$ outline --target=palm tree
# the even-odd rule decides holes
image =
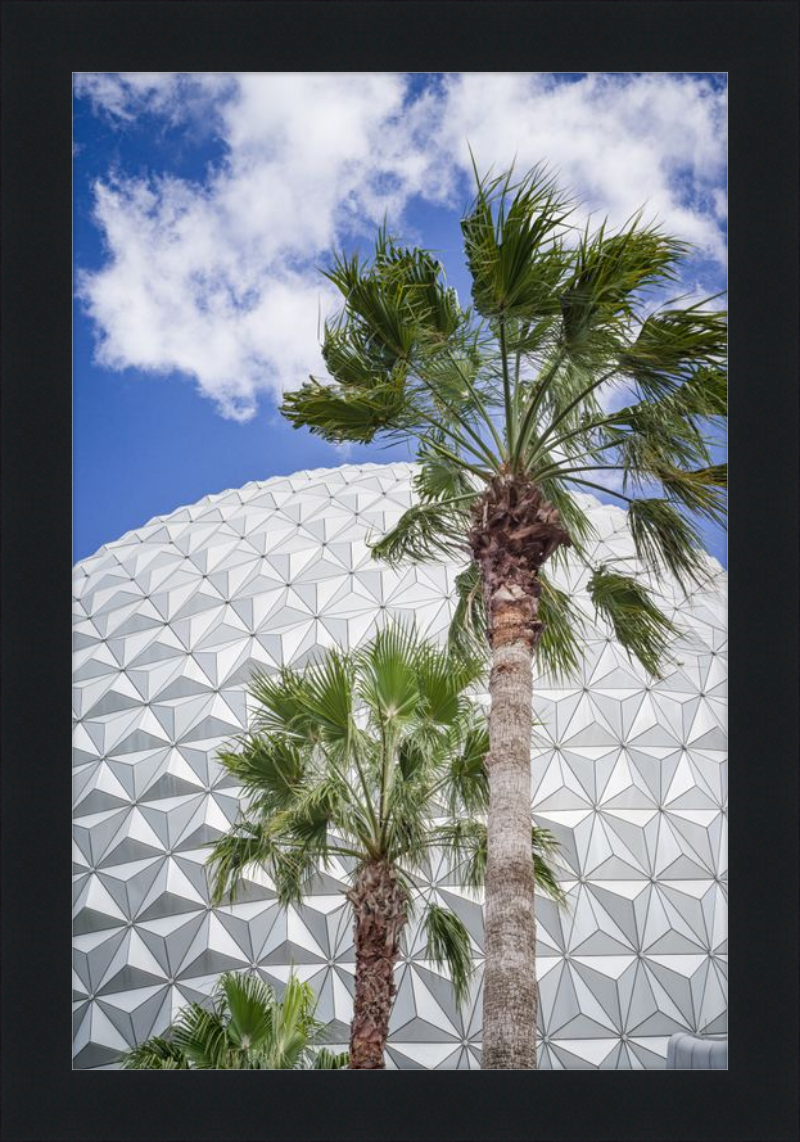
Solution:
[[[262,866],[273,879],[280,902],[300,901],[317,869],[336,858],[350,865],[348,899],[353,908],[356,961],[354,1008],[350,1042],[350,1069],[381,1069],[395,991],[394,976],[403,930],[414,905],[421,905],[430,959],[449,970],[458,1003],[467,996],[473,964],[469,935],[459,917],[441,906],[421,901],[413,877],[425,874],[432,850],[444,849],[462,869],[463,882],[478,888],[483,882],[486,859],[486,827],[479,818],[489,802],[484,758],[489,744],[485,719],[467,694],[482,672],[479,659],[440,648],[395,625],[387,625],[365,648],[349,653],[333,651],[301,673],[286,668],[276,675],[255,677],[251,692],[258,708],[251,731],[220,759],[246,794],[242,813],[230,832],[212,844],[212,900],[232,898],[247,867]],[[557,847],[548,831],[533,828],[528,814],[527,855],[542,884],[557,901],[563,897],[546,857]]]
[[[567,674],[580,662],[580,619],[569,598],[544,573],[546,561],[564,559],[567,547],[589,567],[589,595],[622,646],[655,676],[677,631],[651,594],[652,577],[670,571],[684,587],[705,575],[697,521],[724,517],[727,466],[715,463],[709,425],[726,414],[726,318],[711,302],[660,301],[690,248],[637,215],[613,233],[607,225],[579,230],[571,224],[571,206],[542,167],[514,183],[511,175],[477,180],[477,194],[461,223],[474,307],[463,310],[438,261],[428,251],[404,248],[380,230],[372,259],[336,255],[327,275],[345,299],[340,316],[326,325],[322,349],[330,380],[311,380],[284,397],[282,411],[296,427],[305,426],[331,441],[408,441],[416,452],[418,502],[374,548],[375,555],[395,562],[461,553],[472,561],[460,580],[461,603],[454,634],[461,637],[463,619],[482,614],[491,652],[488,857],[485,912],[484,1065],[490,1069],[535,1067],[536,985],[533,869],[529,857],[530,743],[533,653],[542,669]],[[638,566],[591,562],[591,527],[574,489],[608,491],[627,505]]]
[[[220,978],[213,994],[210,1009],[195,1002],[182,1009],[171,1027],[162,1036],[153,1036],[122,1056],[120,1060],[124,1069],[339,1069],[347,1066],[348,1054],[334,1054],[322,1045],[325,1027],[314,1016],[316,1001],[309,985],[291,976],[280,1002],[271,986],[255,975],[228,973]]]

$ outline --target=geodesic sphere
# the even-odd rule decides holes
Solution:
[[[185,1002],[206,997],[222,970],[255,968],[279,990],[292,968],[311,983],[334,1044],[347,1042],[355,967],[349,908],[342,894],[349,869],[335,863],[318,877],[304,905],[281,910],[266,876],[255,873],[234,906],[209,908],[203,847],[236,819],[240,792],[215,759],[218,749],[247,727],[250,671],[303,665],[329,646],[354,646],[370,638],[388,615],[413,620],[428,637],[446,636],[455,576],[464,565],[435,563],[392,570],[373,560],[366,541],[391,527],[412,501],[412,465],[364,465],[296,473],[206,497],[127,534],[74,567],[74,1066],[111,1067],[120,1051],[165,1028]],[[569,682],[539,675],[535,683],[532,797],[534,819],[559,837],[567,909],[537,899],[541,1068],[643,1068],[664,1066],[667,1039],[674,1030],[717,1032],[726,1028],[726,575],[712,559],[710,582],[686,599],[671,580],[658,580],[661,604],[684,631],[664,678],[654,683],[621,649],[587,598],[585,568],[573,557],[550,577],[569,592],[585,621],[583,666]],[[470,1002],[457,1011],[446,976],[427,961],[425,942],[413,923],[408,926],[388,1044],[388,1067],[477,1068],[481,1065],[481,898],[459,884],[458,872],[434,858],[424,892],[457,911],[471,932],[477,966]],[[594,558],[631,571],[633,547],[624,511],[579,496],[596,533]]]

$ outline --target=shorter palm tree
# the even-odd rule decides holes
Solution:
[[[309,985],[291,976],[280,1001],[271,986],[255,975],[228,973],[220,978],[212,996],[210,1009],[196,1002],[182,1009],[171,1027],[162,1036],[153,1036],[122,1056],[120,1060],[124,1069],[270,1069],[338,1069],[348,1066],[348,1054],[335,1054],[322,1045],[325,1028],[315,1017],[316,999]]]
[[[353,909],[356,970],[349,1062],[352,1069],[381,1069],[395,990],[394,969],[400,954],[402,932],[415,905],[421,904],[429,957],[437,966],[449,969],[457,1002],[465,1000],[474,966],[469,934],[457,915],[421,896],[414,880],[427,874],[433,850],[444,850],[460,868],[463,883],[482,886],[485,868],[488,782],[484,759],[489,747],[486,720],[468,694],[483,672],[481,658],[421,641],[413,632],[390,624],[366,647],[351,653],[334,651],[302,673],[285,669],[273,677],[257,676],[250,691],[258,706],[252,730],[220,759],[246,793],[244,808],[230,832],[212,844],[212,900],[233,899],[245,870],[257,865],[268,871],[282,904],[301,900],[318,868],[341,859],[352,883],[346,895]],[[532,829],[532,851],[538,883],[556,899],[563,899],[557,880],[544,858],[555,851],[555,839],[544,830]]]

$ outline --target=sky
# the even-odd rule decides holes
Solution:
[[[435,250],[464,303],[470,295],[458,224],[473,192],[470,147],[481,170],[527,169],[543,161],[582,205],[576,215],[621,225],[638,209],[693,246],[678,291],[700,298],[726,289],[727,89],[724,75],[670,74],[80,73],[74,76],[73,559],[82,560],[127,531],[212,493],[304,469],[412,458],[405,445],[333,446],[287,424],[276,410],[281,393],[325,372],[319,349],[320,323],[338,304],[321,272],[333,249],[366,250],[384,217],[399,240]],[[718,527],[704,527],[706,548],[726,566],[725,535]]]

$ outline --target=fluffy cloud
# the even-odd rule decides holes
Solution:
[[[105,239],[107,259],[99,270],[79,277],[79,292],[98,332],[98,356],[101,364],[188,375],[225,416],[246,420],[255,413],[260,395],[274,395],[322,369],[318,344],[319,321],[336,303],[316,269],[320,257],[333,245],[370,231],[386,215],[397,222],[414,199],[460,207],[468,194],[469,144],[482,166],[504,167],[515,155],[520,169],[545,159],[590,207],[620,223],[646,199],[648,212],[721,264],[724,254],[725,96],[707,83],[662,75],[624,78],[590,76],[573,83],[535,75],[465,75],[427,82],[391,74],[184,75],[127,73],[78,75],[75,90],[123,130],[146,114],[173,124],[200,122],[223,143],[224,157],[199,183],[164,174],[133,178],[117,172],[94,185],[95,220]]]

